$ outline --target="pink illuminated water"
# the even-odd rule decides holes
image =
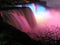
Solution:
[[[32,4],[27,7],[31,7],[29,8],[19,9],[18,11],[18,9],[6,11],[2,11],[3,15],[2,13],[2,17],[4,18],[4,22],[5,21],[11,25],[15,27],[21,31],[24,32],[29,35],[32,39],[36,40],[40,40],[42,38],[40,37],[45,37],[46,35],[51,38],[55,40],[59,39],[60,37],[60,11],[53,9],[46,9],[45,7],[37,5],[37,10],[35,9],[33,4]],[[5,18],[3,14],[4,14],[8,17],[6,18],[9,18],[9,20],[5,20],[6,16]],[[10,14],[10,15],[9,16],[9,14]],[[37,38],[37,36],[38,36],[38,37]]]

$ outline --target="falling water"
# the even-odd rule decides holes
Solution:
[[[6,22],[11,25],[15,27],[21,31],[27,33],[32,39],[36,40],[40,40],[42,36],[43,37],[47,36],[55,40],[59,39],[60,37],[60,30],[59,32],[60,28],[59,29],[60,25],[60,19],[59,21],[60,17],[60,11],[56,11],[55,9],[49,10],[51,9],[46,9],[45,7],[41,5],[37,5],[37,10],[36,10],[34,5],[32,4],[27,5],[25,6],[30,8],[24,8],[11,10],[5,11],[7,10],[2,11],[2,16],[5,22]],[[19,6],[19,5],[18,4],[18,6]]]

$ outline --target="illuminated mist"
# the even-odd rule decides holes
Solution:
[[[21,31],[24,32],[29,35],[32,39],[37,40],[37,41],[42,39],[42,37],[44,37],[48,39],[47,37],[49,37],[55,40],[57,40],[60,39],[60,31],[59,30],[60,30],[60,11],[58,11],[54,9],[46,9],[44,6],[41,5],[36,5],[36,6],[33,4],[26,5],[26,7],[29,7],[29,8],[14,9],[14,10],[2,11],[2,16],[4,18],[4,21],[15,27]],[[37,6],[37,7],[36,7]],[[46,36],[47,36],[47,37]]]

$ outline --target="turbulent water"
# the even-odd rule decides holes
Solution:
[[[29,35],[30,37],[35,40],[41,40],[44,37],[48,39],[47,37],[51,38],[51,39],[57,40],[60,39],[60,11],[54,9],[45,9],[44,7],[41,7],[41,6],[37,5],[37,12],[34,12],[34,10],[33,10],[34,8],[30,7],[29,5],[28,7],[30,7],[30,8],[21,8],[21,9],[14,9],[14,10],[4,10],[4,11],[2,11],[1,15],[5,22],[7,22],[9,24],[15,27],[21,31],[24,32]],[[41,12],[43,13],[41,14]],[[41,18],[41,17],[43,17]],[[41,9],[40,9],[41,8]],[[36,10],[35,10],[36,11]],[[38,12],[39,12],[39,13]],[[39,14],[39,15],[38,15]],[[43,16],[42,16],[43,15]]]

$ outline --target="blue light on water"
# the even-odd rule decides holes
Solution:
[[[29,4],[25,6],[30,8],[31,8],[31,9],[35,15],[39,15],[37,14],[41,12],[46,12],[46,8],[44,6],[37,4],[37,11],[35,8],[33,4]]]
[[[15,7],[22,7],[22,5],[15,5]]]
[[[37,4],[37,8],[36,10],[34,4],[29,4],[25,5],[25,6],[30,8],[36,16],[37,15],[39,14],[37,13],[44,12],[42,13],[46,12],[46,8],[44,6]],[[16,5],[16,7],[22,7],[22,5]]]

